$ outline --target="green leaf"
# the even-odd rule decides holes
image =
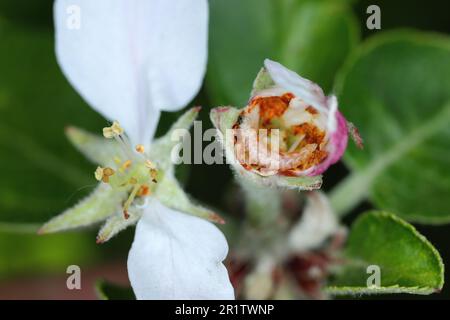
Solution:
[[[66,268],[74,263],[81,266],[89,266],[101,261],[102,256],[101,248],[92,241],[94,235],[90,233],[71,233],[40,236],[33,234],[18,234],[16,229],[11,232],[0,231],[0,279],[9,278],[15,276],[46,274],[52,273],[65,274]]]
[[[215,105],[225,105],[242,106],[246,104],[252,87],[253,80],[263,64],[265,58],[276,60],[322,86],[325,91],[329,91],[336,72],[358,39],[358,30],[357,23],[347,4],[343,1],[274,0],[212,0],[210,4],[210,21],[209,62],[207,78],[207,88]]]
[[[371,211],[360,216],[355,222],[352,227],[345,252],[347,263],[328,288],[329,292],[336,295],[394,293],[428,294],[442,290],[444,282],[444,267],[441,257],[435,248],[411,225],[390,213],[378,211]],[[373,273],[368,273],[366,268],[370,265],[377,265],[380,269],[380,287],[367,286],[367,279]]]
[[[357,21],[347,6],[337,1],[324,2],[320,3],[315,1],[313,2],[306,2],[300,6],[297,10],[293,10],[290,16],[290,27],[281,45],[279,56],[280,61],[289,68],[298,72],[304,77],[312,80],[319,84],[325,92],[329,92],[332,88],[333,81],[336,73],[359,40],[359,31]]]
[[[95,286],[95,289],[98,297],[103,300],[135,300],[135,296],[131,288],[129,288],[113,284],[103,280],[98,280]]]
[[[51,29],[53,20],[52,19],[52,12],[53,0],[43,0],[31,2],[27,0],[2,0],[0,3],[0,16],[16,23],[21,23],[31,28],[33,27],[46,28]]]
[[[38,231],[41,225],[40,224],[24,223],[10,223],[0,222],[0,232],[12,233],[21,234],[36,234]]]
[[[85,104],[67,82],[60,71],[55,60],[53,31],[44,29],[33,29],[10,25],[0,20],[0,93],[0,148],[2,152],[0,159],[0,221],[6,223],[41,223],[78,200],[84,193],[79,189],[95,183],[92,174],[95,167],[87,163],[83,158],[70,144],[64,135],[64,128],[71,123],[95,130],[101,129],[105,122]]]
[[[340,107],[345,116],[357,126],[365,142],[365,148],[363,152],[350,143],[344,160],[353,172],[332,194],[332,202],[337,212],[343,215],[367,197],[379,208],[395,212],[407,220],[425,223],[439,223],[450,222],[450,171],[448,167],[450,156],[450,46],[449,37],[410,31],[398,31],[374,37],[364,44],[360,49],[348,62],[337,83]]]

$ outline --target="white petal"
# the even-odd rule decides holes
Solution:
[[[326,195],[319,191],[309,192],[307,202],[299,222],[293,227],[289,236],[289,245],[290,249],[296,252],[304,252],[318,247],[323,244],[324,241],[338,230],[338,224],[336,216],[332,208]]]
[[[152,200],[143,216],[137,225],[135,237],[128,259],[128,267],[129,277],[137,299],[234,299],[234,292],[226,269],[222,262],[228,253],[228,246],[224,236],[214,225],[202,219],[184,214],[165,207],[156,200]]]
[[[316,84],[307,79],[303,78],[296,73],[288,69],[279,63],[268,59],[264,60],[265,68],[266,68],[274,82],[279,86],[291,92],[309,104],[322,111],[326,111],[326,98],[321,88]]]
[[[328,111],[329,109],[327,128],[328,132],[335,132],[337,128],[337,124],[336,113],[338,109],[338,106],[337,97],[333,95],[329,97],[328,97],[327,101],[328,105]]]
[[[110,120],[118,120],[123,126],[134,143],[149,143],[157,124],[160,110],[175,110],[185,106],[198,92],[204,75],[207,56],[207,31],[208,9],[206,0],[94,0],[56,0],[54,10],[56,34],[56,52],[58,60],[67,78],[92,107]],[[80,21],[79,30],[73,22],[79,15]]]
[[[244,282],[244,295],[245,299],[256,300],[260,300],[269,299],[273,293],[275,285],[274,281],[273,272],[276,266],[276,263],[272,257],[268,256],[265,256],[260,258],[253,270],[245,277]]]

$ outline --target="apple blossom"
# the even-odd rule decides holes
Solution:
[[[56,0],[54,7],[57,59],[68,80],[92,107],[113,123],[104,129],[102,138],[75,128],[68,128],[67,135],[80,151],[99,165],[94,174],[99,183],[92,194],[43,226],[39,232],[46,233],[86,226],[106,220],[96,241],[103,242],[128,226],[137,223],[135,238],[128,257],[128,269],[130,281],[138,299],[234,299],[234,292],[222,261],[227,256],[228,246],[222,233],[211,223],[201,218],[222,222],[218,216],[209,210],[193,203],[181,188],[175,178],[173,165],[170,161],[170,150],[173,146],[170,137],[171,131],[191,126],[200,108],[191,109],[175,123],[167,136],[152,140],[162,110],[171,111],[178,110],[189,103],[199,90],[205,73],[207,54],[208,5],[206,0],[127,0]],[[79,28],[67,28],[67,7],[79,7]]]

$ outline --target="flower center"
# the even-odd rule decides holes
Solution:
[[[328,153],[325,149],[328,139],[326,132],[326,117],[314,107],[306,104],[303,100],[297,98],[291,93],[286,93],[280,96],[257,96],[251,100],[249,104],[242,112],[238,121],[232,129],[250,129],[260,131],[263,129],[267,131],[267,138],[264,142],[269,145],[263,147],[271,150],[272,146],[276,145],[278,153],[280,157],[280,163],[278,173],[285,175],[292,175],[294,171],[302,171],[312,167],[320,163],[327,157]],[[261,162],[251,162],[245,161],[245,156],[238,159],[247,169],[252,169],[261,170]],[[252,148],[252,146],[241,146],[238,141],[235,146],[239,149]],[[256,142],[261,149],[261,139],[259,134],[256,134]],[[278,143],[274,144],[272,138],[276,138]]]
[[[134,151],[128,138],[119,124],[116,120],[111,127],[107,127],[103,129],[103,134],[106,139],[115,139],[117,143],[122,151],[122,156],[116,155],[113,160],[115,164],[114,168],[108,167],[104,168],[98,167],[95,172],[95,178],[99,181],[109,184],[113,188],[126,190],[129,196],[123,204],[123,213],[126,220],[129,216],[129,207],[137,197],[145,197],[150,195],[154,187],[157,182],[158,172],[155,166],[145,155],[145,149],[143,145],[139,144],[135,146]]]

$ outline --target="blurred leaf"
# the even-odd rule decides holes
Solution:
[[[441,223],[450,221],[450,170],[448,165],[450,160],[450,42],[448,37],[409,31],[399,31],[375,37],[367,42],[349,62],[339,78],[338,87],[341,108],[348,120],[354,122],[365,141],[365,148],[362,152],[351,143],[344,159],[353,172],[332,195],[332,202],[339,213],[344,214],[367,196],[379,208],[395,212],[408,220],[426,223]]]
[[[244,104],[248,98],[252,87],[252,82],[263,63],[264,58],[273,56],[276,35],[275,18],[272,11],[273,7],[273,0],[210,0],[210,7],[209,61],[207,79],[207,89],[212,96],[214,104],[229,104],[240,106]]]
[[[54,0],[41,0],[37,1],[21,0],[2,0],[0,3],[0,17],[4,17],[13,22],[17,22],[32,27],[41,27],[50,28],[52,25],[52,9]]]
[[[53,235],[39,236],[35,234],[20,234],[5,232],[0,232],[0,278],[3,278],[25,274],[38,274],[56,272],[61,274],[65,274],[67,266],[74,264],[81,265],[94,263],[100,256],[100,248],[94,243],[95,236],[89,233],[73,233]]]
[[[66,81],[58,68],[54,54],[53,33],[45,31],[33,30],[8,24],[0,19],[0,148],[1,152],[0,165],[2,169],[0,181],[0,222],[43,222],[73,204],[79,198],[95,187],[96,183],[91,175],[96,166],[88,164],[64,137],[64,127],[71,124],[98,131],[106,122],[86,105]]]
[[[135,300],[134,294],[131,288],[127,288],[113,284],[103,280],[99,280],[96,284],[96,289],[97,295],[100,299],[105,300]]]
[[[328,289],[330,293],[338,295],[345,294],[370,294],[393,293],[428,294],[442,290],[444,280],[444,266],[437,250],[411,225],[392,214],[384,212],[372,211],[360,216],[353,225],[349,236],[345,254],[349,263],[331,284]],[[366,270],[368,265],[377,265],[380,269],[380,287],[367,286],[367,279],[373,273]]]
[[[254,78],[262,66],[265,58],[277,60],[308,78],[322,85],[325,91],[329,91],[336,72],[358,39],[358,28],[355,18],[344,1],[276,0],[211,0],[210,5],[210,52],[207,79],[207,87],[215,105],[224,105],[243,106],[248,99]]]
[[[40,224],[20,223],[14,223],[0,222],[0,233],[3,232],[10,233],[14,233],[21,234],[19,233],[26,234],[36,234],[38,231],[41,225]]]
[[[359,37],[359,31],[357,22],[355,18],[350,12],[347,6],[335,1],[322,3],[312,2],[306,3],[291,13],[290,20],[291,20],[290,27],[281,45],[280,60],[289,68],[299,72],[303,76],[316,82],[327,92],[331,90],[335,75],[338,70],[358,41]]]

